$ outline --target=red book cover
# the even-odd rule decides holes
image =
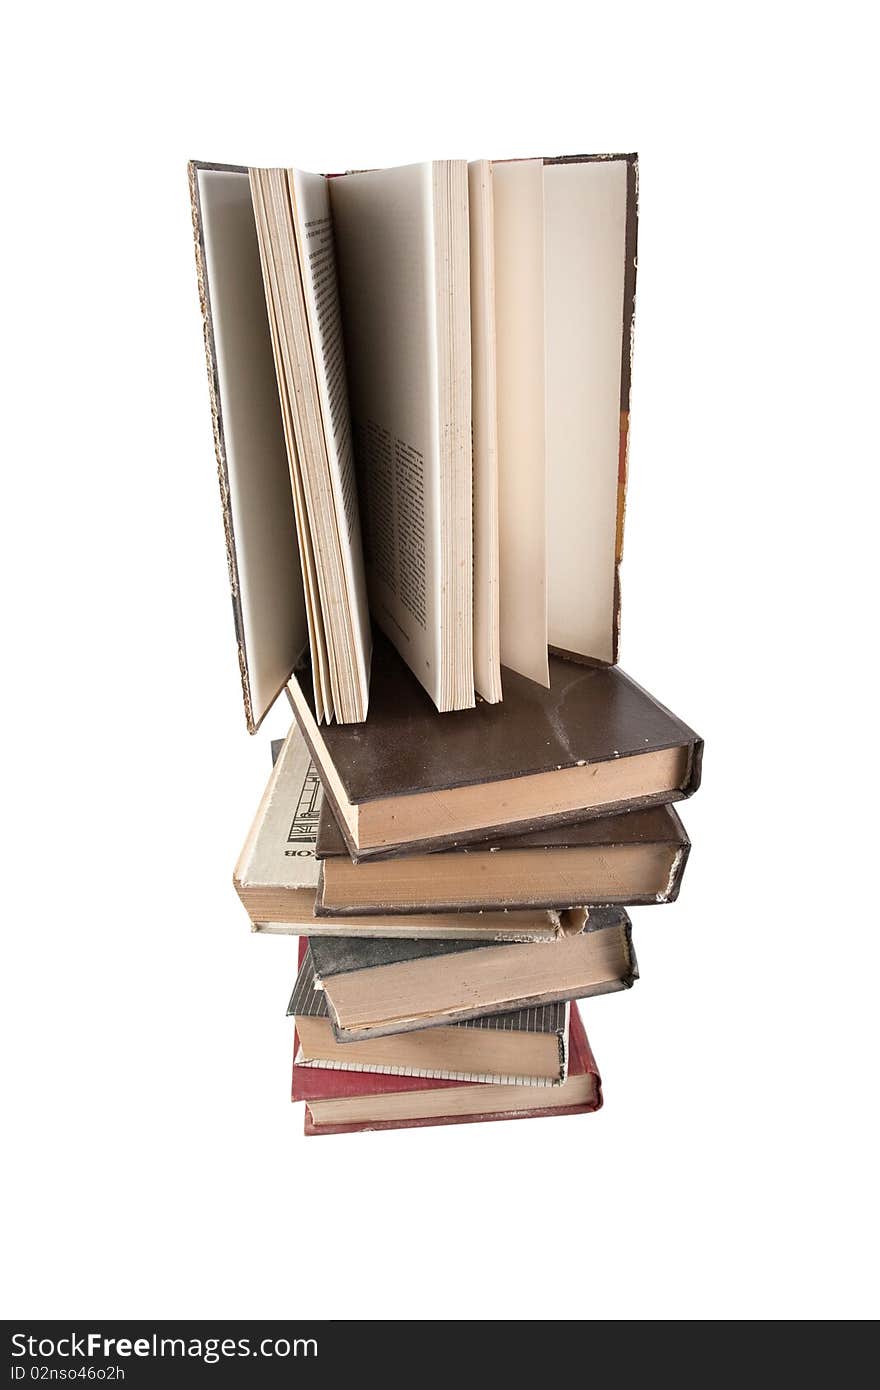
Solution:
[[[576,1004],[571,1004],[569,1043],[570,1050],[569,1076],[593,1075],[596,1082],[596,1100],[574,1105],[502,1112],[396,1120],[380,1120],[315,1126],[307,1104],[303,1129],[307,1136],[491,1121],[589,1113],[602,1106],[601,1080]],[[293,1066],[293,1100],[324,1099],[430,1090],[466,1086],[483,1087],[484,1083],[472,1083]]]

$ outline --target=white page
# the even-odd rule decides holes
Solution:
[[[269,236],[264,237],[270,200],[270,192],[261,173],[251,170],[249,175],[259,243],[267,313],[273,345],[278,392],[281,407],[303,580],[315,705],[319,720],[334,718],[334,704],[330,674],[330,662],[322,617],[319,580],[310,533],[297,433],[298,427],[293,401],[293,384],[289,381],[285,363],[289,351],[287,315],[281,289],[281,268]]]
[[[352,422],[361,476],[361,497],[366,502],[365,547],[372,614],[435,701],[440,703],[440,639],[439,469],[432,172],[430,163],[331,178],[329,184],[344,314]]]
[[[473,621],[474,681],[476,690],[487,702],[501,700],[499,602],[498,455],[495,316],[494,222],[491,162],[483,160],[471,163],[468,168],[469,190],[473,436]]]
[[[543,165],[540,159],[493,164],[498,429],[501,663],[549,688],[546,566],[543,239]]]
[[[615,586],[627,183],[627,165],[623,160],[549,165],[544,168],[545,237],[545,311],[548,527],[549,641],[554,647],[610,663],[614,655]]]
[[[368,688],[371,639],[353,453],[332,224],[326,177],[293,169],[289,181],[292,185],[292,209],[327,452],[346,587],[351,597],[359,682],[364,690]]]

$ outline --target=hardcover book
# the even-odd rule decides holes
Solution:
[[[296,1054],[293,1071],[292,1100],[306,1102],[305,1131],[307,1135],[342,1133],[431,1125],[589,1113],[602,1107],[601,1079],[576,1005],[570,1006],[570,1060],[567,1077],[557,1086],[545,1090],[501,1083],[493,1086],[409,1077],[395,1077],[302,1067]]]
[[[525,1086],[550,1086],[560,1084],[567,1072],[568,1004],[556,1003],[461,1021],[423,1030],[340,1043],[335,1036],[329,1016],[326,992],[316,988],[314,962],[305,938],[300,941],[300,970],[287,1012],[294,1017],[299,1044],[298,1067],[434,1079]]]
[[[551,657],[551,689],[508,670],[503,672],[504,700],[499,706],[481,702],[471,710],[440,716],[391,646],[377,637],[373,652],[370,717],[364,725],[320,726],[303,686],[290,685],[292,705],[351,855],[356,859],[534,830],[676,801],[692,794],[699,785],[703,743],[693,731],[617,667],[590,667]]]
[[[643,905],[673,901],[677,896],[690,846],[683,825],[670,805],[461,846],[452,850],[352,862],[330,805],[325,800],[320,813],[316,851],[321,864],[315,911],[319,915],[420,913],[538,908],[569,909],[578,906]]]
[[[234,885],[257,931],[276,933],[341,934],[353,936],[419,937],[506,941],[552,940],[581,930],[586,917],[583,911],[561,913],[539,909],[510,912],[448,912],[360,916],[355,914],[314,916],[319,867],[316,857],[316,837],[322,802],[322,788],[306,745],[294,724],[286,741],[272,741],[275,768],[233,875]]]
[[[293,169],[257,169],[193,161],[189,167],[197,268],[241,676],[248,728],[254,730],[286,681],[304,685],[319,723],[363,721],[371,698],[371,620],[395,644],[438,711],[502,699],[501,665],[549,686],[548,648],[599,665],[616,661],[636,259],[636,159],[628,154],[505,161],[440,161],[326,177]]]
[[[328,937],[311,941],[316,985],[324,992],[337,1041],[361,1041],[389,1034],[428,1029],[461,1020],[626,989],[638,978],[629,920],[623,909],[597,909],[590,917],[584,932],[557,942],[518,944],[429,941],[354,940]]]

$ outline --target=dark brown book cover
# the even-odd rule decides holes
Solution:
[[[503,702],[494,706],[481,701],[473,709],[441,715],[389,643],[377,636],[373,654],[369,715],[365,724],[316,727],[310,678],[298,683],[309,718],[291,701],[353,859],[393,854],[430,844],[438,848],[504,834],[529,831],[674,801],[690,796],[699,787],[703,743],[697,734],[618,667],[592,667],[550,657],[551,689],[503,668]],[[584,767],[680,748],[686,757],[680,786],[664,792],[512,822],[501,817],[496,825],[445,834],[440,826],[432,835],[377,847],[357,844],[349,831],[339,794],[354,808],[429,793]]]
[[[614,904],[632,906],[671,902],[677,898],[691,845],[684,827],[672,806],[663,806],[525,833],[460,844],[424,855],[390,856],[349,866],[350,857],[336,817],[325,800],[318,821],[317,857],[324,861],[345,860],[346,878],[344,901],[333,893],[332,867],[322,862],[315,908],[316,917],[449,911],[501,911],[540,907],[555,910],[579,907],[600,908]],[[663,885],[659,891],[637,892],[624,882],[616,883],[613,896],[591,897],[578,894],[578,871],[566,872],[565,851],[643,848],[664,850]],[[527,899],[511,874],[503,874],[503,856],[511,851],[528,851],[541,878],[531,879]],[[488,897],[483,883],[478,884],[479,897],[470,896],[466,884],[456,869],[466,855],[470,864],[479,856],[486,856],[481,875],[490,874],[498,897]],[[406,888],[412,887],[414,896],[406,898],[404,889],[397,887],[391,903],[382,886],[402,858]],[[547,860],[551,857],[558,882],[549,893],[537,885],[545,880]],[[430,903],[418,898],[418,869],[430,891]],[[363,885],[363,897],[352,902],[357,884]],[[518,867],[524,861],[517,855]],[[502,856],[496,865],[494,855]]]

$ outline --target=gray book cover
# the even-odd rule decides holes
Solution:
[[[378,968],[399,963],[474,950],[495,950],[510,943],[477,941],[379,938],[366,939],[336,936],[321,936],[308,939],[316,977],[322,980],[343,973]],[[621,908],[591,909],[584,930],[589,932],[629,925],[628,914]],[[532,942],[534,950],[552,949],[552,943]]]

